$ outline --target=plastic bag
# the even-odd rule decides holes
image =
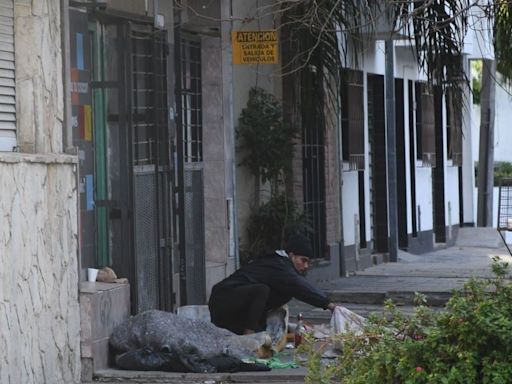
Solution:
[[[331,319],[331,337],[334,344],[334,348],[341,351],[343,348],[343,344],[339,337],[339,335],[345,334],[351,332],[357,335],[362,334],[364,326],[366,319],[342,306],[337,306],[334,310]]]

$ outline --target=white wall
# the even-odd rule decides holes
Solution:
[[[449,227],[459,224],[459,213],[460,209],[459,202],[459,184],[458,167],[448,166],[445,169],[445,210],[446,226]]]
[[[420,207],[421,212],[421,216],[417,215],[418,231],[433,230],[433,221],[432,190],[432,168],[428,167],[416,167],[416,201],[417,207]]]
[[[512,131],[511,127],[512,115],[512,98],[510,94],[512,90],[511,88],[499,82],[496,86],[495,111],[494,160],[499,161],[512,161]],[[480,114],[479,116],[478,123],[480,123]]]
[[[376,74],[384,75],[385,69],[384,43],[383,41],[382,41],[376,41],[378,42],[371,43],[366,47],[364,59],[358,61],[364,71]]]
[[[347,171],[343,173],[342,199],[343,209],[343,223],[344,245],[347,246],[355,244],[355,238],[356,234],[355,230],[354,216],[359,214],[358,180],[358,171]]]
[[[489,0],[480,0],[478,2],[480,6],[472,6],[470,18],[468,21],[468,30],[466,34],[464,42],[463,53],[474,59],[479,59],[483,58],[488,59],[494,59],[494,51],[492,41],[493,40],[492,27],[488,21],[488,17],[484,13],[485,7],[489,5],[492,2]]]
[[[495,109],[495,121],[494,144],[494,157],[495,161],[505,161],[512,162],[512,131],[511,127],[512,115],[512,97],[510,94],[512,90],[504,84],[498,83],[496,86]],[[472,113],[473,117],[472,122],[472,151],[474,160],[478,162],[479,146],[479,138],[481,115],[480,105],[473,104]]]
[[[409,46],[400,43],[395,49],[395,68],[394,73],[396,78],[404,79],[404,133],[406,168],[406,202],[397,202],[407,205],[407,232],[412,233],[412,216],[410,210],[412,196],[410,174],[409,153],[409,121],[408,80],[426,80],[425,73],[419,71],[412,51]],[[427,230],[432,229],[432,219],[431,172],[430,168],[417,168],[416,179],[417,199],[417,205],[421,206],[422,216],[421,230]],[[354,235],[354,214],[358,212],[358,207],[354,205],[354,198],[357,198],[357,183],[352,180],[357,174],[350,176],[344,172],[343,203],[345,245],[353,244]],[[377,41],[369,46],[366,51],[362,66],[365,73],[365,116],[367,116],[366,105],[367,101],[366,97],[367,91],[366,74],[370,73],[384,75],[385,67],[384,41]],[[366,161],[365,184],[366,228],[367,238],[371,239],[371,201],[368,158]],[[366,117],[365,122],[365,137],[368,138],[368,126]],[[369,151],[368,143],[365,148],[365,153]],[[349,197],[345,196],[348,192]]]

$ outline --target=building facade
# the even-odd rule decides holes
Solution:
[[[233,29],[239,31],[262,30],[276,28],[280,35],[280,63],[276,65],[235,65],[235,116],[239,115],[246,102],[249,87],[261,86],[283,101],[285,120],[299,128],[300,136],[296,142],[293,157],[293,180],[287,191],[303,209],[309,218],[313,229],[311,236],[317,259],[309,276],[314,280],[344,276],[388,258],[390,240],[389,173],[387,140],[385,76],[385,33],[368,34],[357,54],[350,48],[355,45],[347,41],[342,60],[340,95],[329,95],[329,79],[324,76],[322,63],[313,55],[303,68],[290,70],[289,60],[300,55],[301,50],[290,46],[283,14],[273,19],[269,10],[272,4],[264,2],[258,6],[243,5],[234,8]],[[452,244],[461,225],[474,225],[472,191],[474,183],[471,147],[471,95],[469,89],[454,89],[428,84],[426,73],[419,67],[412,42],[401,36],[394,40],[394,95],[396,175],[396,227],[398,248],[415,253],[421,253]],[[489,34],[478,15],[472,13],[464,41],[460,67],[469,78],[469,60],[483,57],[492,59],[493,55]],[[238,168],[237,189],[240,236],[242,243],[252,201],[252,180],[246,169]]]

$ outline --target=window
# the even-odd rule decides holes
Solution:
[[[16,113],[15,90],[15,75],[14,52],[14,28],[13,5],[13,0],[3,0],[0,4],[0,102],[0,151],[12,151],[16,146]]]
[[[424,83],[415,83],[416,103],[416,135],[417,139],[416,143],[417,149],[417,159],[421,161],[424,166],[435,166],[435,121],[434,98],[433,91]]]
[[[456,106],[461,105],[462,99],[462,94],[459,89],[450,88],[446,91],[447,135],[447,158],[453,161],[453,165],[462,165],[462,108]]]
[[[350,169],[355,170],[360,170],[364,169],[364,99],[363,73],[361,71],[345,70],[342,73],[341,101],[342,105],[342,146],[343,160],[349,163]]]
[[[183,133],[183,154],[185,162],[201,162],[203,157],[202,140],[202,103],[201,80],[201,48],[200,41],[195,39],[191,36],[182,35],[180,41],[181,55],[181,109],[182,107],[181,121]]]

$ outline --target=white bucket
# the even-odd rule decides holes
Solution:
[[[188,305],[179,307],[178,306],[177,313],[179,316],[191,319],[201,320],[211,322],[210,314],[209,309],[207,305]]]
[[[87,277],[89,282],[94,282],[96,281],[99,270],[94,268],[88,268],[87,271]]]

